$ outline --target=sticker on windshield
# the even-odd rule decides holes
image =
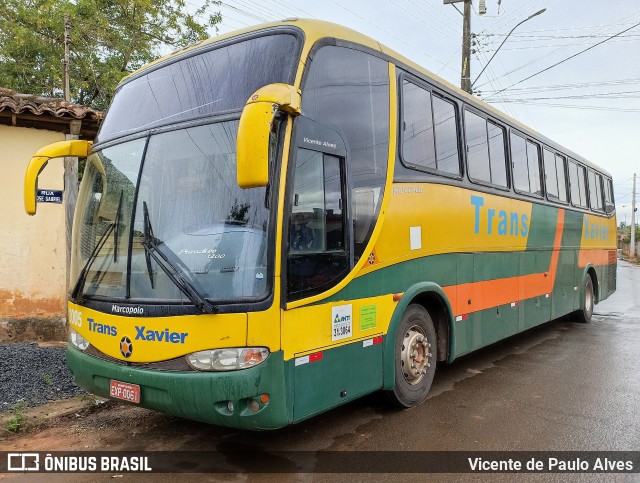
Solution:
[[[347,305],[337,306],[332,308],[332,341],[348,338],[352,336],[352,304]]]

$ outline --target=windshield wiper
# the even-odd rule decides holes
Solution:
[[[78,280],[72,291],[71,296],[72,300],[76,301],[86,282],[86,278],[89,270],[92,264],[95,260],[102,249],[111,232],[115,232],[114,249],[114,262],[117,262],[117,256],[119,227],[122,206],[123,190],[121,190],[118,207],[114,221],[110,223],[103,234],[102,234],[80,273]]]
[[[147,207],[147,203],[143,201],[144,229],[144,236],[142,244],[145,250],[145,254],[149,276],[153,288],[153,274],[151,264],[150,257],[154,259],[158,265],[166,274],[174,284],[202,313],[212,314],[218,311],[217,307],[208,302],[191,283],[188,282],[184,276],[184,271],[177,265],[171,262],[167,256],[159,249],[154,236]]]
[[[123,193],[122,189],[120,194],[118,206],[115,219],[113,223],[114,225],[113,232],[114,230],[114,262],[117,262],[118,250],[118,240],[120,232],[120,222],[122,207]]]

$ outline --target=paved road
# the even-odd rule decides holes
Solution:
[[[208,426],[148,412],[144,416],[146,429],[135,428],[135,436],[127,437],[126,430],[132,425],[116,418],[84,424],[84,432],[74,432],[67,445],[52,449],[120,449],[221,450],[251,448],[267,451],[282,450],[403,450],[553,450],[640,450],[640,373],[637,368],[640,357],[640,268],[621,261],[618,266],[618,292],[597,306],[592,324],[582,324],[567,320],[555,321],[460,359],[451,365],[438,367],[431,394],[425,404],[411,410],[399,411],[388,408],[381,394],[372,395],[295,426],[272,432],[252,433]],[[102,436],[98,427],[123,424],[123,437],[119,440]],[[362,481],[381,480],[379,474],[352,478]],[[155,481],[177,481],[168,475],[156,475]],[[602,481],[601,475],[583,475],[582,479]],[[617,475],[616,481],[638,481],[635,477],[628,478]],[[90,480],[108,481],[109,477],[93,475]],[[285,480],[300,479],[287,474]],[[228,474],[225,480],[238,479]],[[557,475],[543,478],[558,479]]]

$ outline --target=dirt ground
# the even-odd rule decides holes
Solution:
[[[140,408],[130,406],[113,401],[107,401],[84,396],[67,400],[51,402],[43,406],[26,410],[21,428],[16,434],[6,430],[6,421],[15,416],[7,412],[0,417],[0,451],[53,451],[152,450],[161,447],[168,450],[179,449],[180,441],[176,441],[176,433],[170,430],[175,428],[177,418]],[[162,430],[172,433],[171,441],[179,447],[167,447]]]

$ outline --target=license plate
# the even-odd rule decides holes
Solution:
[[[111,397],[123,400],[134,403],[139,403],[141,394],[140,386],[138,385],[122,382],[114,380],[110,380],[110,395]]]

